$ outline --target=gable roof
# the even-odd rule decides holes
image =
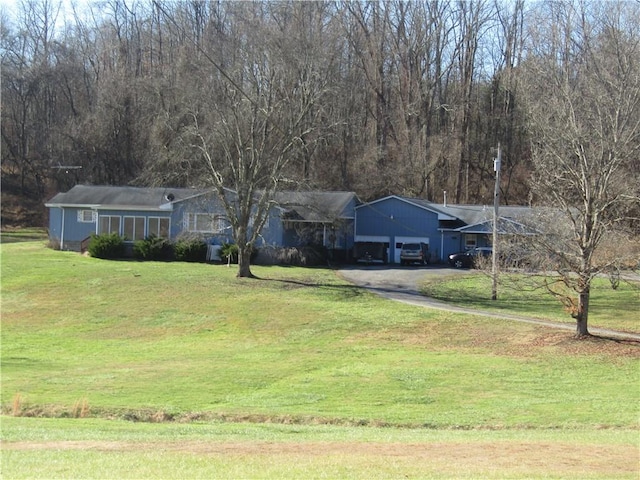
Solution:
[[[513,219],[500,216],[497,222],[497,229],[499,234],[504,234],[531,235],[537,233],[526,225]],[[454,230],[458,232],[473,234],[493,234],[493,217],[492,219],[471,225],[467,225]]]
[[[173,204],[211,193],[212,189],[148,187],[76,185],[67,192],[55,195],[45,206],[50,207],[69,207],[99,209],[137,210],[171,210]],[[346,208],[353,202],[358,200],[354,192],[332,192],[286,191],[276,193],[276,205],[283,210],[284,216],[293,221],[316,222],[332,222],[339,218],[353,218],[353,213]]]
[[[50,207],[80,207],[100,209],[153,210],[160,210],[171,209],[171,203],[208,192],[204,190],[182,188],[111,186],[100,186],[76,185],[67,192],[59,193],[44,205]]]
[[[334,192],[312,191],[284,191],[276,193],[275,200],[277,204],[283,211],[283,217],[290,221],[317,223],[330,223],[338,219],[353,219],[353,212],[348,210],[348,206],[357,200],[357,196],[352,192],[344,192],[340,191]]]
[[[492,221],[494,211],[493,206],[479,205],[444,205],[436,207],[468,225],[478,225],[487,221]],[[531,211],[531,207],[515,206],[499,206],[499,218],[506,219],[517,222],[520,219],[527,213]]]
[[[393,195],[385,197],[357,206],[357,208],[374,205],[374,204],[394,199],[410,204],[427,211],[434,213],[438,215],[438,220],[455,220],[456,218],[436,207],[436,205],[423,199],[405,197],[401,197],[396,195]]]
[[[493,206],[481,205],[442,205],[423,199],[391,195],[361,205],[355,208],[364,207],[392,199],[402,201],[438,215],[438,220],[445,221],[457,222],[449,230],[467,233],[491,233],[494,211]],[[532,232],[524,224],[524,219],[531,211],[531,207],[521,206],[499,206],[499,227],[503,232],[519,233]]]

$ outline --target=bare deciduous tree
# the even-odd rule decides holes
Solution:
[[[204,184],[213,186],[225,209],[238,250],[238,277],[253,277],[250,267],[250,255],[274,204],[274,197],[286,180],[287,170],[316,124],[314,107],[324,87],[308,70],[303,72],[285,62],[280,46],[284,44],[278,37],[278,30],[268,21],[260,4],[238,4],[234,13],[236,22],[245,24],[243,37],[229,39],[229,44],[222,46],[234,53],[227,56],[227,63],[223,66],[215,57],[221,53],[198,48],[203,57],[199,72],[207,81],[195,84],[195,89],[184,97],[179,123],[174,133],[181,138],[180,147],[184,157],[202,161],[208,174]]]
[[[557,29],[531,32],[537,57],[528,59],[526,79],[529,95],[529,120],[534,136],[533,151],[534,171],[531,184],[538,201],[554,209],[549,221],[538,222],[541,232],[535,245],[556,263],[559,281],[575,293],[573,299],[556,291],[576,320],[578,337],[588,335],[589,300],[592,280],[609,266],[609,259],[600,252],[605,238],[629,226],[631,209],[637,206],[640,198],[637,177],[640,146],[640,9],[636,3],[556,3],[548,3],[548,13]]]

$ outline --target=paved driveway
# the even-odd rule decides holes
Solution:
[[[553,328],[575,331],[575,325],[570,323],[561,323],[543,320],[517,315],[489,312],[450,305],[421,295],[419,291],[419,285],[430,278],[444,278],[468,273],[468,270],[437,266],[427,266],[421,267],[413,266],[381,265],[359,266],[345,266],[339,270],[339,274],[349,282],[367,289],[377,294],[389,299],[413,305],[448,311],[489,317],[536,324]],[[592,334],[640,341],[640,334],[636,334],[596,328],[588,328]]]
[[[420,283],[431,278],[440,278],[468,273],[470,270],[462,269],[457,269],[441,266],[409,266],[387,265],[373,265],[369,266],[361,265],[352,266],[345,267],[340,270],[340,274],[347,280],[358,285],[369,288],[381,288],[385,289],[392,288],[399,291],[411,291],[418,292],[417,288]]]

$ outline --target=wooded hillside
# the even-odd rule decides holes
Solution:
[[[493,203],[495,146],[502,145],[501,201],[505,204],[526,204],[537,201],[527,183],[535,169],[533,153],[539,146],[533,115],[559,92],[540,73],[541,66],[568,72],[597,55],[608,55],[613,84],[618,66],[639,51],[640,5],[636,2],[535,2],[497,0],[405,2],[396,0],[347,2],[255,2],[106,0],[71,9],[54,0],[24,0],[15,11],[2,12],[2,225],[19,223],[44,224],[43,200],[78,183],[185,187],[210,185],[205,163],[185,142],[187,129],[216,130],[208,113],[212,104],[235,115],[233,98],[261,96],[269,107],[278,105],[281,132],[294,122],[300,132],[285,174],[289,182],[309,188],[355,191],[363,201],[392,193],[441,201],[445,190],[451,203]],[[624,121],[631,125],[631,162],[624,165],[638,190],[638,103]],[[625,88],[635,92],[630,101],[637,102],[638,77]],[[594,95],[607,95],[606,85]]]

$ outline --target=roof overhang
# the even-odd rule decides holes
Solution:
[[[90,204],[76,204],[54,203],[45,203],[45,207],[50,208],[64,208],[85,209],[101,211],[102,210],[138,211],[157,212],[164,212],[173,210],[172,204],[164,204],[156,207],[144,206],[122,205],[112,205]]]

